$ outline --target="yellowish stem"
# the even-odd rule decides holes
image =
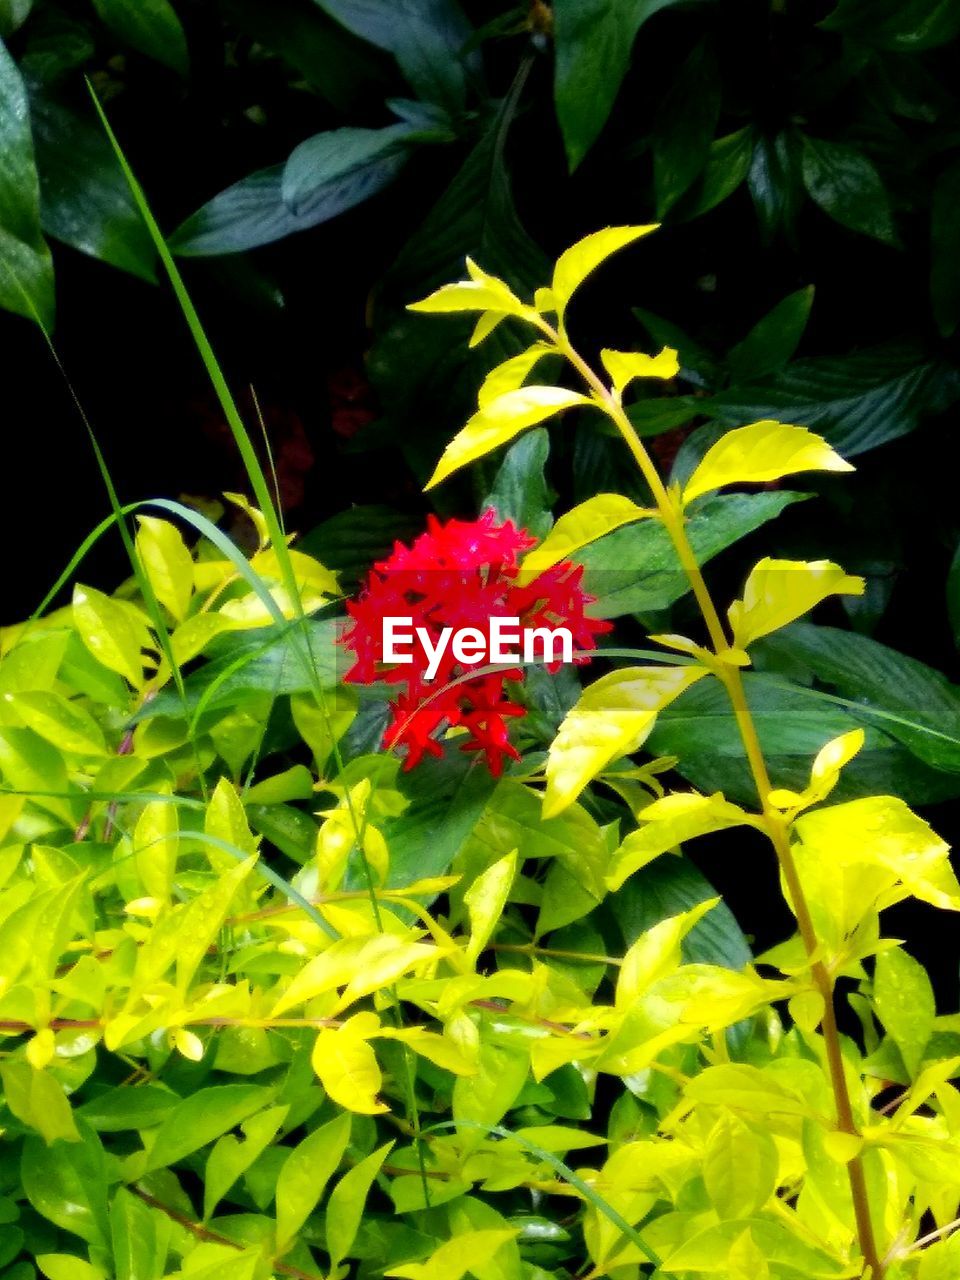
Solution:
[[[739,668],[722,664],[719,676],[728,694],[761,806],[764,826],[776,854],[806,953],[811,963],[812,977],[824,1001],[822,1027],[825,1052],[840,1131],[858,1136],[844,1069],[840,1037],[835,1014],[833,976],[818,955],[820,946],[781,814],[769,804],[771,783],[753,717],[748,704]],[[565,336],[544,323],[542,326],[593,392],[598,405],[615,423],[648,486],[700,610],[715,653],[721,655],[731,647],[687,534],[682,510],[666,488],[653,461],[620,402],[569,343]],[[862,1161],[858,1155],[848,1164],[848,1170],[860,1249],[872,1280],[882,1280],[883,1269],[876,1246]]]

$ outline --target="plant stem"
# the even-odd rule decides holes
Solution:
[[[739,669],[724,663],[717,673],[729,696],[761,807],[764,827],[775,850],[817,990],[823,998],[822,1034],[839,1129],[852,1136],[859,1136],[845,1074],[840,1036],[834,1008],[834,980],[819,954],[819,942],[781,814],[769,804],[771,782]],[[616,395],[608,389],[594,371],[570,345],[565,334],[544,323],[543,328],[591,389],[600,408],[613,420],[646,481],[701,612],[714,651],[719,657],[730,649],[729,641],[688,537],[681,508],[668,491],[642,441]],[[862,1159],[857,1155],[847,1164],[859,1246],[872,1280],[882,1280],[883,1270],[875,1241]]]

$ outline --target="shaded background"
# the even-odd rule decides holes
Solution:
[[[546,280],[549,260],[574,239],[605,224],[663,221],[662,229],[598,275],[576,304],[571,328],[588,355],[603,345],[680,348],[683,378],[631,407],[664,469],[688,466],[720,429],[770,415],[810,425],[857,462],[856,477],[803,487],[820,493],[722,551],[710,572],[728,595],[758,552],[835,559],[869,579],[865,600],[817,618],[875,639],[956,678],[960,572],[952,567],[960,533],[952,443],[960,396],[960,105],[955,75],[960,9],[952,0],[691,0],[566,0],[517,6],[426,0],[0,0],[0,148],[0,340],[5,359],[5,493],[18,573],[7,571],[2,622],[13,622],[35,608],[82,538],[109,509],[82,420],[29,312],[41,313],[125,501],[187,494],[206,501],[244,482],[230,437],[168,291],[150,282],[154,258],[86,94],[90,77],[166,231],[235,389],[254,388],[274,452],[287,519],[349,583],[390,541],[419,527],[429,506],[419,489],[447,438],[463,423],[482,372],[521,344],[506,327],[468,356],[462,324],[406,315],[404,304],[460,273],[467,252],[523,290]],[[583,421],[552,433],[545,480],[560,509],[599,489],[636,487],[618,446]],[[916,748],[936,777],[881,780],[923,805],[947,835],[956,824],[960,747]],[[760,940],[779,935],[741,868],[711,863],[709,873]],[[497,459],[444,486],[435,499],[442,513],[474,514],[495,481]],[[955,1001],[956,953],[950,921],[923,908],[920,959],[942,950],[940,988]],[[960,709],[911,692],[902,673],[886,683],[935,728],[960,735]],[[119,540],[106,540],[93,551],[81,576],[109,590],[125,573]],[[807,665],[801,676],[866,704],[880,698],[853,670],[830,679]],[[617,638],[628,640],[686,606],[683,600],[620,618]],[[529,451],[512,464],[529,491],[543,489],[543,458]],[[797,653],[768,657],[798,674]]]

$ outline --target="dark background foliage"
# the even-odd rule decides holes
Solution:
[[[852,610],[821,619],[910,654],[956,678],[954,624],[960,617],[960,571],[951,569],[960,533],[951,445],[960,399],[960,93],[955,76],[960,13],[956,0],[562,0],[518,6],[434,0],[172,0],[0,0],[0,29],[9,51],[0,66],[0,317],[6,384],[7,529],[17,530],[20,584],[4,591],[5,622],[32,610],[81,538],[109,509],[81,420],[37,330],[14,313],[40,312],[126,500],[160,494],[210,497],[243,483],[227,432],[167,292],[153,285],[154,258],[91,108],[83,76],[90,77],[175,247],[234,385],[252,387],[276,456],[284,507],[313,550],[349,576],[423,518],[422,480],[469,408],[480,374],[518,339],[506,331],[465,355],[460,327],[405,313],[403,304],[460,273],[467,252],[523,289],[543,282],[550,257],[582,234],[607,224],[663,221],[660,232],[598,276],[578,302],[572,325],[584,348],[677,345],[684,374],[666,397],[638,401],[631,410],[664,467],[684,468],[722,428],[769,416],[810,425],[858,464],[855,479],[819,484],[816,502],[791,504],[763,533],[719,557],[713,572],[732,592],[757,546],[785,555],[828,556],[867,576],[868,593]],[[844,656],[819,633],[769,648],[768,665],[843,696],[960,733],[960,696],[930,673],[895,665],[867,644]],[[903,730],[871,781],[936,805],[935,820],[948,834],[959,789],[960,749]],[[618,445],[582,423],[553,435],[546,479],[563,503],[632,483]],[[439,490],[440,510],[472,514],[495,480],[495,463]],[[511,464],[531,520],[542,505],[543,449],[519,446]],[[766,929],[739,874],[716,879],[761,935]],[[97,550],[85,575],[108,586],[123,572],[119,548]],[[643,623],[663,617],[668,600],[635,611]],[[770,692],[772,735],[787,712]],[[662,748],[689,748],[676,727]],[[701,784],[732,785],[703,766]]]

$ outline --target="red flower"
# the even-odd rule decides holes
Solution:
[[[519,556],[536,541],[509,521],[499,523],[490,509],[475,521],[441,521],[428,516],[428,529],[408,547],[397,543],[391,556],[375,564],[358,599],[346,606],[352,622],[341,641],[356,657],[345,679],[357,683],[386,682],[403,686],[391,704],[392,716],[384,740],[386,746],[403,745],[408,749],[404,768],[410,769],[427,753],[440,757],[443,751],[436,735],[443,726],[466,730],[463,751],[484,751],[491,773],[501,775],[504,757],[521,758],[508,737],[507,720],[526,714],[523,707],[511,701],[505,687],[507,681],[523,681],[523,668],[480,674],[451,686],[450,682],[474,668],[488,665],[486,653],[471,664],[458,662],[449,643],[441,656],[434,680],[427,681],[428,654],[419,640],[411,644],[411,664],[384,663],[383,623],[385,618],[411,618],[413,627],[425,628],[435,648],[444,628],[473,628],[482,633],[489,653],[491,617],[519,618],[521,628],[569,628],[576,651],[595,647],[595,637],[609,630],[611,623],[587,617],[584,608],[594,600],[581,589],[582,568],[566,561],[549,568],[527,583],[519,583]]]

